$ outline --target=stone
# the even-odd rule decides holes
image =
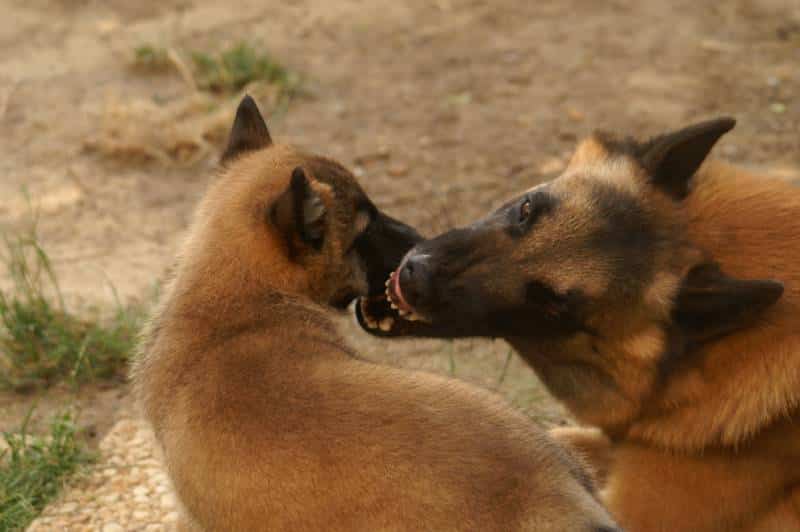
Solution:
[[[165,493],[160,499],[161,507],[167,509],[173,509],[176,505],[176,499],[172,493]]]

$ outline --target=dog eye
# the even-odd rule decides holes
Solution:
[[[518,222],[523,223],[528,220],[532,213],[533,209],[531,201],[527,198],[520,207],[519,212],[519,217]]]

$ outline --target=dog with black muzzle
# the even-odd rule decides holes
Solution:
[[[554,429],[554,435],[583,452],[604,476],[604,500],[621,526],[632,531],[800,531],[800,190],[787,181],[760,176],[716,162],[703,162],[718,139],[735,125],[733,120],[724,118],[695,125],[642,142],[599,132],[580,144],[562,176],[526,191],[481,220],[417,245],[389,278],[384,308],[375,303],[359,308],[359,321],[368,332],[385,337],[416,336],[445,337],[482,336],[505,338],[533,368],[547,387],[587,428]],[[372,309],[391,314],[398,321],[388,331],[372,328],[362,315]]]
[[[383,214],[368,198],[350,172],[332,160],[274,143],[254,102],[246,97],[239,106],[220,174],[200,204],[173,275],[144,335],[133,369],[134,391],[163,451],[166,467],[183,510],[182,529],[212,531],[486,531],[593,532],[618,530],[600,502],[580,461],[495,395],[460,382],[425,373],[405,371],[361,360],[339,335],[328,313],[362,297],[367,301],[384,292],[384,279],[419,238],[415,230]]]

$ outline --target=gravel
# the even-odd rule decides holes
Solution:
[[[172,493],[168,478],[158,457],[151,431],[140,419],[128,418],[117,422],[99,445],[99,460],[85,475],[73,481],[57,500],[46,508],[43,513],[28,527],[28,532],[77,531],[100,531],[105,532],[154,531],[173,530],[178,517],[176,498]]]

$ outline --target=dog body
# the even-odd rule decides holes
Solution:
[[[665,520],[684,530],[730,530],[777,531],[800,530],[800,354],[800,264],[795,256],[800,244],[800,195],[796,187],[781,180],[750,174],[720,163],[707,164],[695,177],[695,186],[686,201],[689,239],[712,256],[732,276],[745,279],[775,278],[785,282],[784,296],[755,323],[720,340],[709,343],[668,371],[659,391],[641,405],[640,412],[628,426],[625,439],[613,447],[615,468],[605,492],[608,505],[631,530],[662,530]],[[673,514],[664,520],[641,510],[654,495],[670,502],[662,507]]]
[[[343,308],[356,297],[382,293],[385,277],[420,237],[412,229],[379,213],[347,171],[331,161],[273,143],[253,101],[245,98],[238,111],[222,173],[202,201],[172,279],[146,332],[133,371],[135,390],[162,449],[169,474],[186,514],[183,528],[201,530],[350,530],[612,531],[615,526],[593,492],[591,481],[579,461],[494,395],[454,380],[381,366],[359,359],[338,335],[325,307]]]
[[[800,530],[800,262],[800,192],[788,182],[749,174],[718,162],[702,163],[719,137],[733,127],[733,121],[722,118],[641,142],[600,133],[581,143],[563,175],[516,198],[484,219],[417,245],[392,276],[389,297],[404,313],[422,321],[400,323],[390,331],[371,332],[384,336],[500,336],[506,338],[580,422],[595,429],[556,428],[552,435],[585,454],[604,479],[603,498],[622,527],[635,532],[683,530],[702,531],[761,531]]]

